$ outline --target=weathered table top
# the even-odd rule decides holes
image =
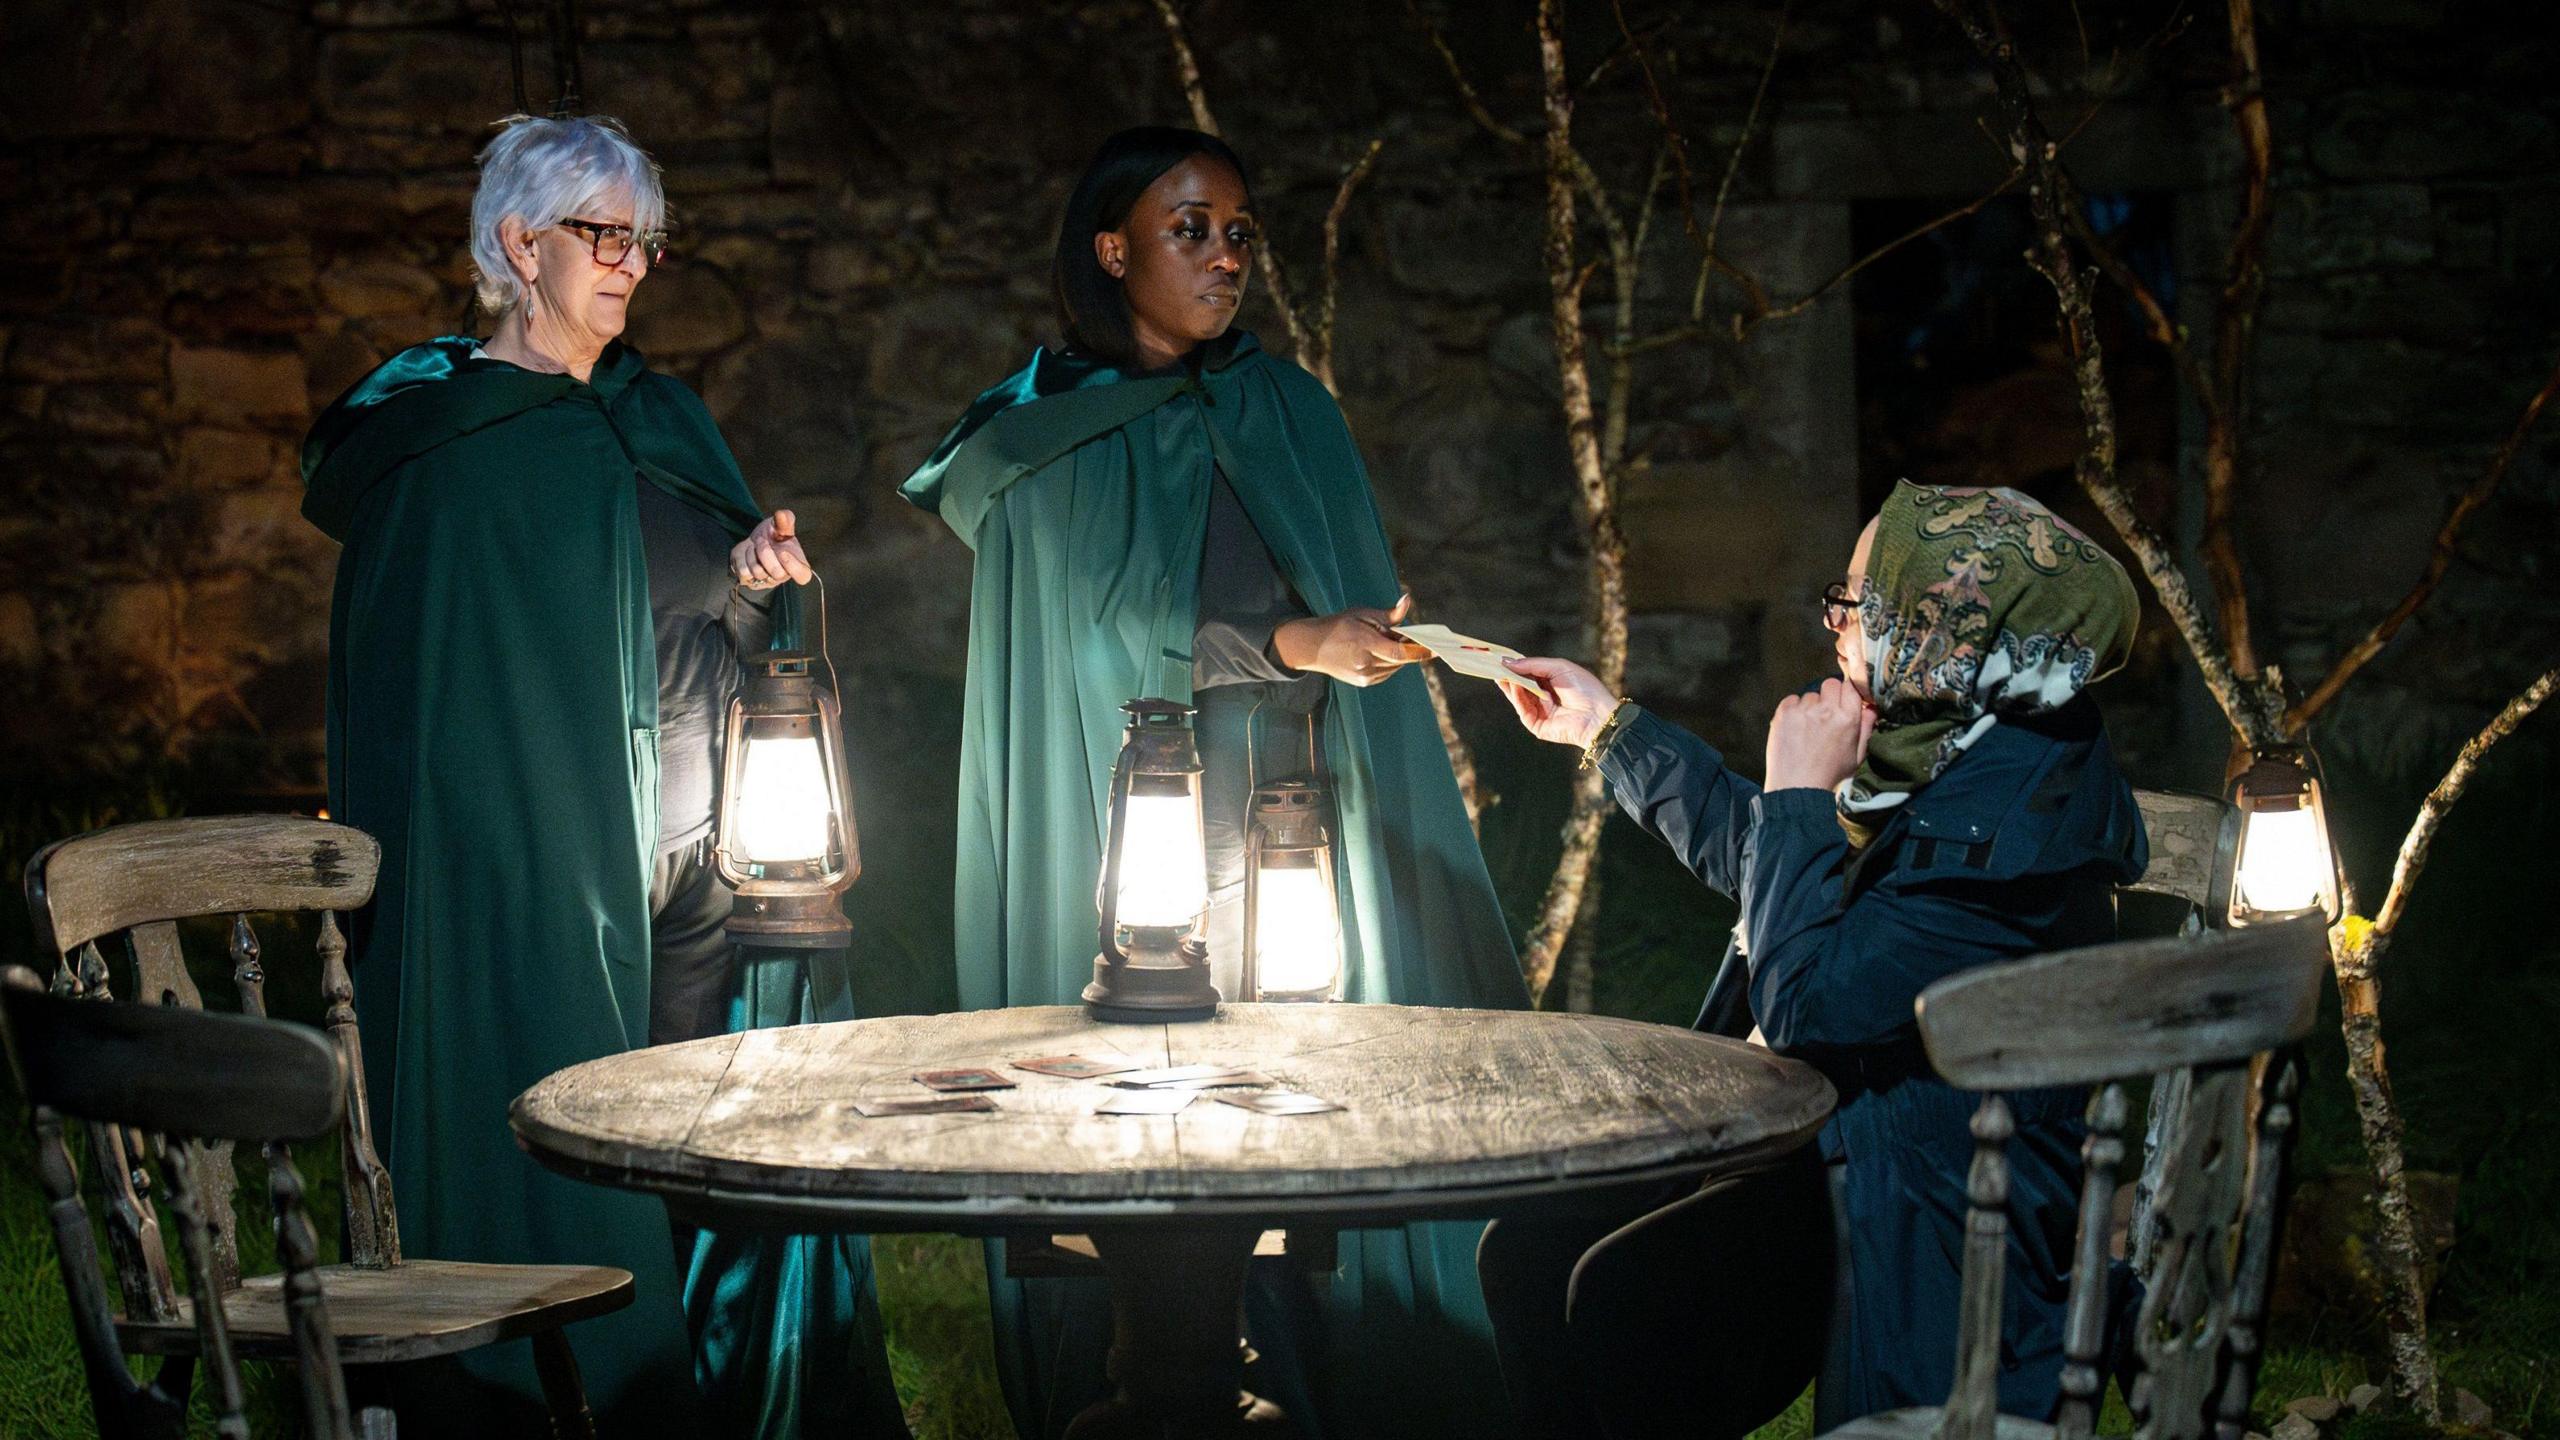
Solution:
[[[1227,1006],[1210,1022],[1139,1026],[1096,1023],[1075,1007],[1022,1008],[760,1030],[607,1057],[551,1075],[516,1099],[510,1118],[523,1147],[548,1166],[583,1179],[662,1193],[691,1209],[823,1227],[994,1232],[1027,1227],[1182,1219],[1371,1224],[1506,1213],[1574,1192],[1695,1176],[1806,1141],[1834,1108],[1833,1090],[1813,1069],[1744,1044],[1657,1025],[1582,1015],[1328,1004]],[[1090,1113],[1116,1091],[1106,1079],[1068,1080],[1005,1068],[1009,1061],[1068,1052],[1157,1064],[1239,1063],[1350,1108],[1341,1113],[1267,1117],[1203,1096],[1177,1115],[1134,1117]],[[915,1071],[965,1066],[994,1067],[1018,1085],[993,1094],[996,1112],[863,1118],[855,1100],[928,1096]]]

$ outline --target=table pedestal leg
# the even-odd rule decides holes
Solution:
[[[1108,1370],[1119,1392],[1079,1414],[1067,1431],[1068,1440],[1221,1440],[1227,1437],[1286,1438],[1296,1434],[1280,1408],[1243,1390],[1242,1293],[1258,1230],[1150,1228],[1142,1231],[1093,1231],[1091,1238],[1111,1285],[1115,1329]]]

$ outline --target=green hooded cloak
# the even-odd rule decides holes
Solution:
[[[1111,774],[1130,697],[1190,698],[1192,633],[1213,466],[1225,475],[1279,568],[1313,614],[1394,604],[1401,590],[1361,459],[1334,400],[1313,377],[1238,332],[1203,349],[1204,365],[1187,375],[1142,377],[1051,350],[979,398],[902,489],[908,500],[936,512],[975,550],[955,893],[958,982],[964,1008],[1076,1003],[1096,955],[1096,891]],[[1333,787],[1347,1001],[1519,1008],[1527,1002],[1510,936],[1464,810],[1420,675],[1406,672],[1370,689],[1331,684],[1321,731]],[[1449,1224],[1347,1234],[1319,1315],[1275,1328],[1257,1314],[1254,1342],[1268,1356],[1296,1351],[1300,1374],[1320,1377],[1312,1397],[1276,1394],[1315,1435],[1353,1419],[1367,1433],[1487,1437],[1510,1429],[1472,1259],[1480,1225]],[[1050,1392],[1098,1381],[1105,1334],[1086,1333],[1039,1291],[995,1280],[999,1356],[1018,1421],[1051,1432],[1073,1412]]]
[[[796,1434],[802,1416],[897,1409],[885,1377],[866,1241],[701,1235],[681,1280],[660,1202],[552,1175],[519,1153],[506,1122],[512,1097],[556,1069],[646,1045],[650,975],[649,879],[657,835],[657,671],[634,474],[744,535],[761,515],[700,399],[625,346],[608,346],[585,383],[476,356],[471,339],[447,336],[395,355],[323,413],[304,446],[305,516],[343,546],[334,590],[328,694],[329,790],[333,814],[383,843],[375,901],[356,926],[356,1002],[366,1037],[368,1091],[409,1254],[446,1259],[616,1265],[635,1274],[635,1302],[571,1330],[590,1397],[609,1434],[703,1434],[703,1394],[737,1433]],[[850,1016],[840,957],[748,953],[732,1015],[740,1025]],[[540,1396],[524,1346],[502,1345],[470,1356],[471,1371],[529,1400]],[[788,591],[776,602],[777,645],[797,635],[797,602]]]

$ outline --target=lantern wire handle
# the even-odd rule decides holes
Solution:
[[[825,588],[822,577],[813,568],[811,582],[817,589],[819,615],[817,653],[826,666],[829,676],[831,692],[835,695],[840,706],[842,702],[841,687],[826,644],[827,628],[827,612]]]

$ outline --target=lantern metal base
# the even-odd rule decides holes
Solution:
[[[1210,976],[1205,946],[1195,938],[1186,938],[1170,954],[1173,964],[1139,964],[1106,951],[1095,959],[1095,978],[1081,993],[1089,1013],[1097,1020],[1114,1023],[1169,1023],[1208,1020],[1217,1012],[1221,998]],[[1161,952],[1140,949],[1137,953],[1152,956]]]
[[[737,893],[725,930],[732,942],[774,948],[839,949],[849,946],[852,928],[841,908],[838,894],[831,890],[818,893],[763,894]]]

